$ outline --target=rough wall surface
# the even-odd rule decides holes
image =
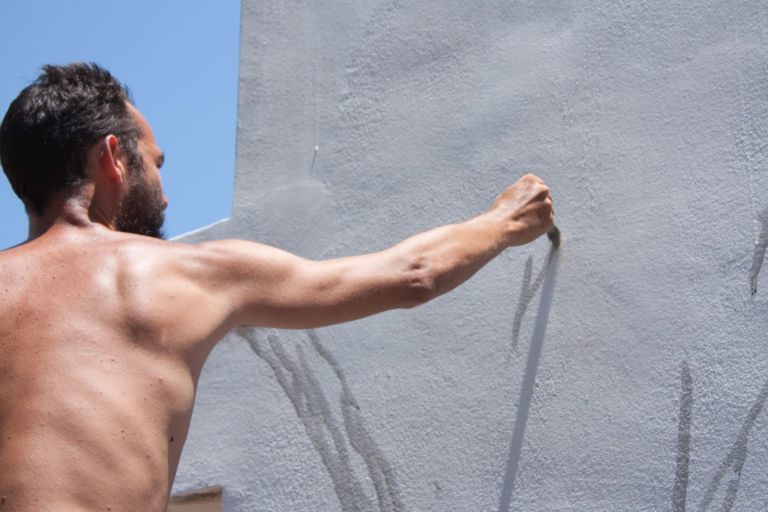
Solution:
[[[768,242],[768,8],[764,2],[561,1],[243,0],[237,168],[232,218],[186,237],[191,242],[224,237],[250,238],[317,259],[382,249],[417,231],[476,215],[525,170],[541,175],[552,188],[564,242],[551,259],[546,239],[504,253],[458,290],[422,307],[314,331],[243,330],[229,335],[211,354],[199,386],[195,414],[175,490],[222,484],[225,511],[501,511],[768,510],[768,279],[762,267]]]

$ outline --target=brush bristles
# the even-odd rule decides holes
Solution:
[[[547,234],[547,236],[552,243],[555,249],[559,248],[561,235],[560,236],[560,231],[556,225]]]

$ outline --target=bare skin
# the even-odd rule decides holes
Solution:
[[[52,202],[43,217],[30,217],[30,241],[0,253],[0,425],[0,512],[164,511],[189,424],[198,377],[211,348],[232,328],[241,324],[281,328],[309,328],[352,320],[393,308],[412,307],[455,288],[508,246],[525,244],[553,227],[552,201],[546,185],[530,174],[499,195],[489,211],[463,223],[440,227],[415,236],[379,253],[325,261],[310,261],[264,245],[234,240],[188,245],[117,232],[114,223],[117,205],[129,179],[145,179],[158,188],[162,155],[144,118],[131,107],[142,130],[139,146],[146,162],[143,178],[128,175],[117,138],[109,135],[92,146],[88,162],[89,182],[77,196]]]

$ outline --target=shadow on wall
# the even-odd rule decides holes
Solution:
[[[759,215],[759,221],[762,225],[761,232],[756,242],[755,250],[753,260],[753,264],[750,273],[750,280],[751,294],[754,295],[757,293],[757,279],[761,269],[765,256],[766,250],[768,247],[768,207]]]
[[[536,376],[554,291],[555,279],[559,252],[553,245],[550,249],[546,263],[536,280],[533,287],[530,286],[532,262],[531,257],[527,260],[524,275],[521,295],[513,328],[513,350],[516,345],[523,314],[539,286],[543,284],[537,315],[528,354],[525,372],[516,413],[516,419],[511,440],[507,463],[502,483],[502,489],[498,512],[505,512],[509,510],[514,489],[516,475],[521,455],[526,425],[533,396]]]

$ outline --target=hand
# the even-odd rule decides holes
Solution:
[[[507,231],[507,239],[510,246],[527,244],[554,227],[554,215],[552,198],[548,188],[541,179],[529,173],[520,179],[496,198],[491,209],[491,213],[499,215]]]

